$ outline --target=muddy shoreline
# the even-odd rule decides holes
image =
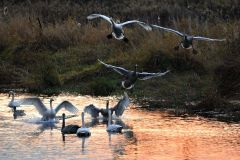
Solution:
[[[147,110],[160,110],[166,112],[167,112],[176,116],[184,117],[193,116],[200,116],[202,117],[220,121],[229,122],[239,123],[240,121],[240,101],[231,101],[227,102],[226,100],[222,100],[220,103],[222,103],[222,106],[216,107],[213,106],[209,107],[208,105],[204,106],[203,105],[203,101],[201,102],[195,102],[185,103],[185,105],[178,105],[165,100],[155,100],[145,99],[140,101],[139,99],[135,99],[135,103],[139,104],[139,108]],[[209,103],[214,103],[218,104],[219,102],[214,102],[207,102]],[[173,106],[174,107],[169,107],[169,106]]]

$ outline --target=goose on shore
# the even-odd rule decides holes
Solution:
[[[88,130],[90,129],[85,127],[84,118],[84,113],[83,111],[81,115],[82,117],[82,124],[81,128],[78,129],[76,133],[78,137],[89,137],[91,134],[90,130]]]
[[[53,100],[54,101],[51,97],[50,102],[50,109],[47,108],[39,98],[35,97],[33,98],[24,98],[21,103],[21,105],[34,105],[38,111],[42,116],[42,121],[54,121],[55,123],[55,119],[57,112],[63,108],[64,108],[70,112],[76,114],[78,111],[78,109],[72,104],[68,101],[64,101],[57,106],[53,109],[52,104]]]
[[[183,33],[180,32],[172,29],[163,27],[156,25],[150,25],[154,28],[156,28],[169,32],[171,32],[183,38],[182,39],[182,40],[178,46],[174,47],[175,50],[178,50],[179,49],[179,45],[183,48],[188,49],[192,49],[193,53],[193,54],[197,54],[197,52],[193,47],[193,40],[197,40],[210,41],[216,41],[220,42],[222,41],[226,41],[226,39],[215,39],[199,36],[194,36]]]
[[[66,127],[65,122],[65,113],[63,113],[62,116],[62,129],[61,130],[62,134],[76,134],[78,129],[81,127],[77,125],[67,125]]]
[[[109,108],[109,100],[108,100],[106,105],[106,109],[101,108],[101,109],[98,108],[92,104],[88,106],[87,106],[84,108],[84,112],[88,113],[93,117],[91,118],[95,118],[99,117],[99,113],[101,113],[101,114],[104,118],[108,118],[108,110],[110,110],[112,115],[114,112],[117,117],[118,117],[122,115],[124,111],[128,106],[130,102],[129,98],[126,92],[124,92],[124,96],[123,97],[113,108]]]
[[[108,118],[107,132],[114,133],[121,133],[121,132],[123,128],[122,126],[115,124],[111,124],[112,115],[111,114],[111,110],[108,110],[109,117]]]
[[[137,72],[137,65],[135,65],[135,70],[133,71],[127,70],[121,67],[119,67],[107,64],[103,62],[98,59],[98,61],[104,65],[105,67],[113,69],[116,72],[124,76],[124,80],[121,83],[123,88],[127,89],[131,89],[133,88],[135,83],[138,79],[141,80],[145,80],[150,79],[155,77],[159,77],[164,75],[171,71],[168,70],[164,72],[153,73],[143,72]]]
[[[88,18],[86,19],[91,20],[97,18],[101,18],[107,21],[111,24],[112,32],[111,34],[107,35],[107,38],[110,39],[113,37],[118,40],[123,40],[124,42],[128,42],[129,40],[125,37],[123,29],[123,27],[127,26],[131,24],[137,24],[144,28],[144,29],[148,31],[152,30],[151,26],[143,22],[136,20],[127,21],[122,23],[118,23],[116,22],[111,18],[104,15],[98,14],[92,14],[86,17]]]

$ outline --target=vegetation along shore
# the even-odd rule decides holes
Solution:
[[[0,4],[0,90],[3,92],[7,90],[20,88],[27,92],[45,94],[49,95],[64,92],[92,95],[96,96],[119,95],[123,93],[119,80],[121,76],[101,65],[97,59],[113,65],[119,66],[133,70],[136,63],[140,71],[157,72],[171,70],[167,75],[142,82],[138,80],[133,91],[129,95],[139,103],[150,108],[172,108],[174,112],[182,115],[189,114],[195,114],[233,121],[240,121],[240,40],[240,1],[206,0],[199,1],[181,0],[153,0],[149,1],[141,0],[136,1],[124,0],[120,3],[114,0],[104,0],[100,1],[88,0],[79,1],[57,0],[52,1],[34,0],[2,0]],[[181,48],[177,51],[173,49],[179,42],[179,37],[170,33],[154,30],[150,32],[144,31],[139,27],[127,27],[125,31],[129,38],[129,43],[105,38],[110,31],[109,24],[101,20],[88,21],[86,17],[93,13],[99,13],[111,16],[122,21],[136,19],[149,23],[171,28],[194,35],[206,36],[216,38],[223,37],[228,40],[220,43],[199,41],[194,43],[199,53],[195,55]]]

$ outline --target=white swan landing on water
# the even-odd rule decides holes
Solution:
[[[131,24],[137,24],[144,28],[145,30],[150,31],[152,30],[151,26],[143,22],[136,20],[127,21],[122,23],[117,23],[111,18],[104,15],[98,14],[92,14],[86,17],[88,18],[86,19],[91,20],[97,18],[101,18],[107,21],[111,24],[112,31],[113,32],[106,37],[109,39],[111,39],[113,37],[118,40],[124,40],[124,42],[128,42],[129,40],[125,37],[123,29],[123,27]]]
[[[90,114],[92,118],[98,118],[99,116],[99,114],[100,112],[103,117],[103,118],[107,119],[109,115],[108,114],[108,110],[110,110],[112,115],[114,112],[117,117],[122,116],[122,115],[127,107],[129,106],[130,101],[128,96],[126,92],[124,92],[124,96],[122,98],[113,108],[109,108],[109,101],[107,101],[106,108],[107,109],[101,108],[101,109],[97,107],[92,104],[89,105],[84,108],[84,112],[88,113]]]
[[[50,109],[47,108],[40,99],[36,97],[37,98],[33,97],[35,98],[25,98],[21,101],[21,105],[34,105],[38,111],[42,116],[41,120],[44,121],[55,122],[55,119],[57,112],[63,108],[64,108],[70,112],[76,114],[77,114],[78,110],[74,105],[67,101],[64,101],[57,106],[53,109],[52,104],[53,100],[54,101],[51,97],[50,102]]]

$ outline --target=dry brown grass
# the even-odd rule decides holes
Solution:
[[[12,1],[2,4],[9,7],[9,12],[7,16],[0,15],[0,57],[4,64],[8,65],[11,71],[16,66],[29,74],[26,77],[18,86],[48,86],[65,84],[71,82],[80,83],[78,82],[88,76],[87,81],[91,81],[91,76],[95,76],[98,72],[102,71],[97,61],[98,58],[108,63],[122,66],[129,69],[133,69],[134,64],[139,64],[140,68],[147,71],[157,71],[169,68],[174,73],[184,73],[193,72],[200,75],[212,77],[214,72],[217,67],[225,63],[224,60],[229,51],[229,46],[233,40],[239,37],[239,28],[240,24],[238,14],[231,16],[239,6],[237,1],[232,2],[232,6],[222,3],[221,0],[189,2],[182,0],[161,1],[153,0],[147,2],[143,0],[137,1],[133,1],[125,0],[120,3],[119,2],[106,0],[102,1],[64,1],[57,0],[49,2],[43,1],[33,1],[30,6],[26,1],[11,3]],[[106,37],[111,31],[107,22],[100,20],[95,20],[91,22],[86,21],[86,15],[97,12],[111,16],[122,21],[132,19],[138,19],[150,23],[159,24],[191,34],[219,38],[225,37],[229,40],[226,42],[197,42],[194,44],[199,52],[199,55],[193,55],[189,52],[182,49],[177,52],[172,49],[178,44],[180,39],[173,34],[163,32],[156,30],[149,32],[143,30],[139,27],[135,27],[125,28],[126,35],[130,40],[129,44],[119,41],[113,39],[109,41]],[[227,11],[229,17],[225,18],[225,9],[231,7],[233,12]],[[44,76],[53,73],[52,79],[44,79]],[[43,72],[47,68],[55,68],[50,71]],[[7,73],[1,67],[0,73]],[[222,7],[224,13],[217,10]],[[109,75],[114,73],[105,70]],[[175,85],[184,85],[181,83],[176,83]],[[41,27],[38,22],[38,18],[40,19]],[[9,83],[13,82],[10,78]],[[44,67],[45,63],[49,64]]]

